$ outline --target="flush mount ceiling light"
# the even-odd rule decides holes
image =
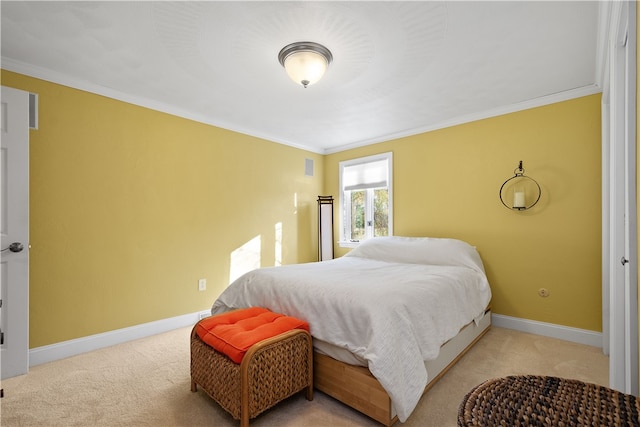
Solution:
[[[317,43],[311,42],[295,42],[284,47],[278,54],[278,59],[291,79],[295,82],[300,84],[304,87],[314,84],[323,76],[333,59],[331,52],[325,47]]]

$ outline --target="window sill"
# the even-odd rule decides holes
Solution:
[[[340,247],[345,248],[354,248],[358,246],[359,245],[361,241],[339,241],[338,243]]]

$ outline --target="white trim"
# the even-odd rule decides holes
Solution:
[[[24,63],[10,58],[0,57],[2,69],[36,78],[109,98],[187,119],[254,137],[308,151],[319,154],[323,154],[321,149],[306,146],[289,141],[274,139],[270,136],[221,121],[213,119],[209,116],[146,98],[121,92],[117,90],[74,78],[58,72]]]
[[[341,240],[337,242],[340,247],[343,248],[354,248],[358,246],[360,242],[356,242],[346,241]]]
[[[549,337],[586,345],[602,348],[602,334],[598,332],[576,328],[526,319],[518,318],[496,314],[492,314],[492,325],[496,327],[500,327]]]
[[[319,154],[331,154],[373,144],[441,129],[488,118],[569,100],[602,92],[602,87],[597,84],[593,84],[544,96],[537,98],[459,117],[424,127],[414,128],[398,133],[381,136],[371,139],[325,149],[307,146],[289,141],[281,140],[230,124],[215,120],[207,116],[148,99],[121,92],[85,81],[81,81],[63,74],[1,56],[1,67],[6,70],[92,93],[184,118],[251,136]],[[598,79],[602,74],[598,71]]]
[[[158,334],[194,324],[203,317],[210,315],[210,311],[206,310],[138,325],[80,338],[35,348],[29,351],[29,363],[30,367],[62,359],[95,350]]]
[[[375,163],[382,160],[386,161],[387,167],[387,177],[386,181],[388,194],[388,235],[393,237],[393,152],[386,152],[373,155],[345,160],[339,162],[339,244],[343,247],[342,243],[348,241],[345,237],[345,229],[350,229],[350,203],[349,210],[346,210],[344,196],[345,191],[344,176],[344,172],[345,168],[356,165],[371,163]],[[363,240],[374,237],[374,231],[371,226],[367,226]],[[364,217],[373,219],[373,209],[370,205]],[[357,246],[359,241],[348,240]],[[370,197],[372,189],[368,189]]]
[[[179,328],[193,325],[202,318],[210,315],[209,309],[198,312],[192,313],[112,331],[35,348],[29,351],[29,361],[30,367],[70,357],[84,353],[173,330]],[[601,348],[602,340],[602,333],[553,324],[496,314],[492,314],[492,326],[500,327],[569,341]]]
[[[602,130],[602,190],[602,235],[601,239],[602,245],[602,282],[601,286],[602,290],[602,305],[603,353],[609,357],[610,352],[610,283],[611,271],[609,262],[611,253],[610,216],[611,205],[610,188],[611,173],[610,168],[610,157],[611,153],[610,142],[610,104],[604,102],[604,96],[603,98],[601,114],[602,120],[601,126]],[[608,88],[605,88],[605,92],[608,92]]]
[[[560,92],[517,103],[454,118],[450,120],[419,128],[409,129],[400,133],[390,134],[354,143],[331,148],[324,150],[324,154],[331,154],[373,144],[411,136],[455,126],[480,120],[512,113],[557,103],[595,94],[602,92],[602,88],[594,84]]]
[[[609,212],[608,223],[603,224],[610,229],[607,237],[610,242],[604,271],[608,270],[609,276],[608,282],[603,284],[605,292],[609,291],[609,298],[602,301],[609,305],[608,313],[603,307],[603,314],[608,314],[609,323],[603,322],[609,349],[609,387],[628,394],[638,395],[638,279],[637,252],[636,129],[636,2],[613,2],[610,20],[610,33],[608,42],[609,72],[609,81],[605,90],[608,94],[609,116],[608,129],[610,133],[608,142],[610,154],[607,172],[609,176]]]

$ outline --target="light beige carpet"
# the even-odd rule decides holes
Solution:
[[[189,363],[189,327],[35,367],[26,375],[2,381],[5,396],[0,402],[0,424],[4,427],[19,426],[238,426],[240,422],[234,420],[201,391],[193,394],[190,390]],[[455,426],[459,403],[471,388],[486,379],[515,374],[551,375],[608,385],[608,358],[597,348],[494,327],[422,399],[414,412],[403,426]],[[251,421],[251,426],[380,426],[377,423],[317,391],[310,403],[299,393]]]

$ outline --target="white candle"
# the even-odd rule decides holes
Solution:
[[[525,206],[525,193],[521,191],[519,191],[514,193],[514,202],[513,207],[516,208],[524,208]]]

